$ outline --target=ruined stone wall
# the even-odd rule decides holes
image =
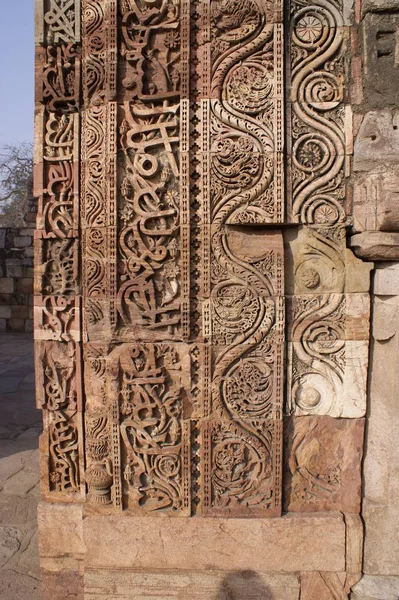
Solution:
[[[24,227],[20,228],[0,228],[0,331],[22,331],[29,332],[33,331],[33,261],[34,251],[33,246],[34,228]]]
[[[362,575],[363,526],[360,517],[370,329],[370,273],[373,257],[358,249],[364,199],[358,158],[353,152],[353,132],[359,137],[366,105],[362,91],[362,33],[367,21],[359,4],[338,0],[238,0],[37,0],[35,193],[39,198],[36,244],[35,313],[37,401],[45,419],[41,445],[42,502],[39,513],[44,598],[61,598],[65,585],[80,598],[171,597],[193,599],[234,597],[315,600],[343,600]],[[376,67],[370,63],[363,73],[374,83]],[[360,259],[347,246],[347,232],[357,233],[350,241]]]

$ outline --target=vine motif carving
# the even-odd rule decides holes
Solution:
[[[292,134],[293,138],[291,171],[292,187],[292,221],[302,223],[333,224],[345,221],[345,156],[350,132],[346,134],[347,124],[342,118],[344,86],[344,65],[345,43],[342,12],[338,3],[334,0],[320,0],[310,4],[298,0],[293,3],[291,19],[291,43],[292,65],[291,79],[292,101]]]
[[[42,257],[40,271],[37,272],[37,281],[35,287],[39,294],[55,296],[72,296],[79,293],[78,278],[79,271],[78,252],[78,241],[72,238],[67,238],[62,240],[42,240],[40,243]]]
[[[74,161],[77,141],[75,137],[77,123],[75,114],[63,113],[59,114],[45,111],[45,129],[43,159],[43,180],[42,194],[39,201],[37,228],[43,231],[43,237],[70,237],[77,230],[78,218],[76,168]]]
[[[282,39],[282,26],[268,22],[269,6],[259,7],[256,2],[249,1],[240,3],[215,1],[211,3],[210,19],[211,51],[209,58],[209,79],[204,84],[206,97],[218,99],[209,101],[211,110],[209,123],[204,123],[204,142],[210,127],[210,147],[206,150],[211,152],[211,182],[210,197],[213,221],[229,223],[265,223],[280,222],[283,217],[282,195],[283,177],[282,141],[283,133],[282,104],[283,100],[282,77],[283,46]]]
[[[99,104],[103,102],[105,97],[107,43],[104,7],[105,3],[100,0],[85,0],[82,5],[83,45],[83,53],[85,58],[85,62],[83,74],[83,90],[84,98],[86,103]]]
[[[278,459],[278,450],[281,443],[281,428],[276,424],[281,419],[282,403],[282,361],[284,314],[284,303],[278,295],[283,292],[282,259],[282,241],[280,232],[272,235],[263,249],[255,232],[243,228],[217,229],[211,238],[212,256],[212,280],[210,312],[212,351],[211,392],[210,412],[204,415],[210,419],[203,424],[203,493],[201,510],[206,514],[250,515],[278,514],[280,509]]]
[[[295,295],[291,300],[290,323],[290,392],[289,405],[291,411],[301,415],[312,414],[329,415],[335,417],[361,417],[364,410],[365,380],[365,365],[367,358],[367,348],[364,342],[367,338],[368,302],[364,302],[360,294],[345,294],[345,243],[343,226],[334,228],[302,229],[292,247],[294,258]],[[357,324],[357,320],[363,320],[362,328]]]
[[[40,320],[36,322],[36,339],[44,339],[68,342],[72,340],[79,341],[80,337],[79,326],[79,299],[71,297],[45,296],[41,299],[41,305],[40,307],[37,299],[35,310],[38,312]]]

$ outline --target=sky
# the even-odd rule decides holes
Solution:
[[[0,145],[33,141],[34,82],[34,0],[0,0],[0,57]]]

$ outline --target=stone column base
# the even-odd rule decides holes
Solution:
[[[117,600],[163,600],[167,598],[179,600],[262,600],[333,600],[346,597],[350,586],[360,577],[354,572],[359,569],[362,535],[359,516],[336,513],[291,514],[275,519],[163,518],[84,514],[83,506],[41,503],[39,507],[39,527],[43,600]]]

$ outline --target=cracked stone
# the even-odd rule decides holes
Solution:
[[[17,553],[20,547],[23,536],[22,532],[18,529],[14,527],[10,526],[0,526],[0,567],[3,567],[10,559],[13,556]]]

